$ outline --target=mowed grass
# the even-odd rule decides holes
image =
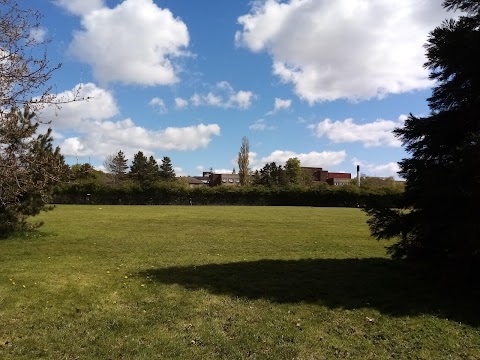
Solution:
[[[440,276],[416,265],[388,260],[384,246],[370,237],[364,213],[357,209],[285,207],[107,206],[59,206],[52,212],[40,216],[46,223],[36,235],[0,241],[0,359],[387,359],[480,359],[480,325],[478,288],[462,286],[447,276]]]

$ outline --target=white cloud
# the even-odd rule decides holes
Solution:
[[[207,105],[217,107],[223,106],[223,102],[221,97],[217,96],[210,92],[203,98]]]
[[[149,103],[149,105],[150,105],[156,108],[158,112],[162,113],[163,114],[168,112],[166,111],[168,111],[166,106],[164,100],[158,97],[153,97]]]
[[[201,106],[202,104],[202,96],[200,96],[200,95],[196,93],[191,97],[190,102],[195,106]]]
[[[35,28],[31,29],[29,36],[29,40],[31,40],[38,44],[44,42],[47,34],[47,30],[43,28],[39,27],[37,28]]]
[[[263,119],[259,119],[249,126],[250,131],[251,130],[258,131],[271,130],[275,129],[275,127],[270,125]]]
[[[288,99],[275,98],[274,109],[274,111],[278,111],[284,109],[289,109],[291,105],[291,101],[292,100]]]
[[[227,109],[231,108],[235,108],[244,110],[250,108],[252,102],[255,96],[251,91],[239,90],[241,91],[235,91],[231,85],[226,81],[222,81],[216,84],[215,89],[205,94],[196,93],[190,97],[190,103],[194,106],[206,106],[219,107]]]
[[[188,101],[182,98],[178,97],[176,97],[175,100],[175,107],[178,109],[183,109],[187,107],[189,103],[188,102]]]
[[[183,168],[179,167],[175,167],[172,169],[174,169],[176,176],[188,176],[188,175],[184,170]]]
[[[392,131],[397,127],[402,127],[406,116],[402,114],[397,121],[378,119],[371,123],[360,124],[356,124],[353,119],[346,119],[342,121],[333,121],[328,118],[315,125],[309,125],[308,128],[312,130],[315,136],[319,138],[326,137],[334,143],[342,143],[361,142],[366,147],[384,146],[397,147],[401,147],[401,141],[395,137]]]
[[[314,151],[307,153],[298,153],[291,151],[276,150],[269,155],[260,159],[261,160],[256,161],[256,168],[261,168],[267,163],[274,162],[278,165],[284,165],[289,158],[297,157],[301,161],[301,166],[310,167],[316,167],[327,168],[340,164],[345,160],[347,155],[344,150],[335,152],[336,151],[328,151],[318,152]]]
[[[255,52],[267,51],[273,59],[273,73],[286,83],[292,83],[298,96],[311,104],[322,101],[331,101],[342,98],[356,101],[425,88],[431,85],[427,70],[422,67],[425,61],[423,44],[427,41],[428,33],[446,17],[450,17],[437,1],[404,0],[400,1],[368,0],[357,1],[345,0],[330,1],[326,0],[266,0],[254,2],[250,13],[238,18],[238,23],[242,26],[242,30],[237,32],[235,37],[237,45],[244,46]]]
[[[393,177],[398,179],[399,177],[397,173],[400,169],[398,163],[392,162],[385,164],[377,164],[371,163],[357,159],[358,158],[352,158],[352,164],[356,166],[356,165],[360,165],[360,173],[367,176],[384,177]]]
[[[233,172],[233,168],[229,169],[224,169],[224,168],[222,169],[213,169],[214,173],[219,174],[232,174]],[[238,172],[237,168],[236,170],[235,168],[236,172],[237,174]]]
[[[172,84],[178,81],[176,68],[172,60],[176,57],[185,55],[185,49],[189,43],[189,37],[187,26],[179,19],[174,17],[170,10],[160,8],[151,0],[126,0],[112,9],[102,6],[103,2],[89,2],[90,5],[80,5],[81,1],[74,1],[71,6],[66,0],[59,3],[76,14],[82,15],[82,22],[83,30],[75,32],[73,40],[69,48],[69,53],[81,61],[90,64],[93,69],[94,76],[102,83],[113,82],[119,82],[127,84],[160,85]]]
[[[216,124],[205,125],[201,124],[195,126],[183,127],[169,127],[163,130],[154,131],[138,126],[130,119],[126,119],[121,121],[90,122],[86,122],[81,130],[81,135],[65,139],[60,145],[63,154],[68,156],[75,155],[83,156],[92,155],[102,155],[110,153],[116,149],[121,149],[127,154],[132,154],[141,149],[150,151],[163,150],[191,151],[207,147],[213,137],[220,135],[220,127]]]
[[[52,126],[56,129],[75,129],[80,126],[85,120],[94,121],[103,121],[111,118],[119,113],[116,101],[113,96],[109,91],[98,87],[94,83],[77,84],[72,90],[65,91],[56,95],[57,99],[62,102],[67,102],[59,107],[51,106],[42,110],[39,116],[45,121],[52,121]],[[75,99],[79,101],[70,101]]]
[[[76,15],[85,15],[95,10],[98,10],[104,7],[104,0],[55,0],[54,2],[55,4],[64,8],[68,11]]]
[[[55,138],[62,141],[60,145],[63,154],[69,156],[103,156],[122,149],[126,154],[133,154],[140,150],[152,153],[156,150],[171,150],[188,151],[207,147],[213,137],[220,135],[220,127],[216,124],[202,124],[185,127],[170,127],[160,130],[152,130],[136,125],[132,119],[125,119],[116,121],[112,120],[119,112],[114,98],[111,93],[91,83],[78,85],[73,89],[57,95],[59,99],[71,99],[77,96],[91,98],[87,101],[77,101],[67,103],[58,108],[52,106],[43,110],[40,114],[41,119],[45,121],[51,120],[51,125],[56,134]]]
[[[252,98],[254,97],[253,93],[249,91],[243,91],[241,90],[234,94],[230,95],[230,96],[226,104],[227,109],[228,108],[232,108],[248,109],[251,105]]]

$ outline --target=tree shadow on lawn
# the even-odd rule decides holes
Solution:
[[[472,275],[472,282],[463,280],[445,272],[441,275],[427,267],[405,262],[379,258],[367,258],[365,259],[332,259],[266,260],[180,267],[159,268],[142,272],[138,275],[167,284],[178,284],[192,290],[205,289],[214,294],[223,294],[251,299],[263,299],[278,303],[312,303],[334,308],[356,309],[365,307],[376,309],[385,314],[396,316],[409,316],[428,314],[469,324],[473,326],[480,326],[478,303],[480,296],[480,288]]]

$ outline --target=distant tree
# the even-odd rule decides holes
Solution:
[[[285,172],[281,165],[277,166],[275,162],[271,162],[266,164],[259,172],[259,184],[269,186],[279,186],[286,185],[287,181],[286,177]]]
[[[249,184],[250,180],[249,157],[249,143],[248,138],[244,136],[242,139],[242,144],[240,150],[238,154],[238,159],[239,175],[240,185],[244,186]]]
[[[401,139],[406,150],[412,157],[400,161],[400,174],[406,181],[403,201],[399,210],[370,207],[366,209],[370,216],[369,223],[373,235],[379,239],[399,238],[398,242],[389,248],[390,255],[397,258],[426,258],[431,257],[480,261],[480,228],[479,216],[475,210],[480,202],[480,12],[480,2],[471,0],[450,0],[443,3],[448,10],[464,10],[457,20],[447,20],[431,32],[426,47],[427,61],[425,65],[431,71],[430,78],[438,82],[428,101],[431,112],[430,116],[421,118],[410,115],[402,128],[396,129],[394,134]]]
[[[158,180],[160,176],[160,172],[159,167],[157,162],[153,156],[150,156],[146,164],[146,180],[147,184],[152,184]]]
[[[285,173],[286,179],[288,184],[295,185],[301,184],[302,182],[302,172],[300,160],[298,158],[294,157],[295,158],[290,158],[286,161],[285,168]]]
[[[255,170],[252,177],[252,185],[260,185],[262,184],[262,180],[261,175],[259,171],[260,170]]]
[[[171,160],[169,157],[163,157],[162,160],[161,164],[159,168],[159,176],[161,180],[166,181],[171,181],[175,180],[176,176]]]
[[[70,179],[73,180],[83,180],[94,179],[96,176],[96,172],[94,168],[89,163],[86,163],[82,164],[76,164],[71,166],[70,169]]]
[[[306,169],[302,169],[301,177],[301,181],[303,185],[307,186],[311,186],[312,185],[314,180],[312,172]]]
[[[403,182],[398,182],[392,177],[380,178],[382,177],[374,177],[362,175],[360,179],[360,186],[361,188],[370,190],[373,189],[388,188],[403,189],[404,185]],[[357,181],[356,179],[352,179],[352,184],[356,185]]]
[[[140,184],[144,184],[146,183],[147,171],[147,158],[143,153],[142,151],[138,151],[134,156],[130,168],[129,176],[135,181],[139,182]]]
[[[124,153],[120,150],[116,155],[111,155],[107,156],[104,162],[105,168],[106,166],[107,171],[113,175],[114,182],[118,182],[125,179],[127,172],[128,168],[127,161],[128,161],[125,157]]]

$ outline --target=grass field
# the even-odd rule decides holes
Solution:
[[[56,210],[41,216],[45,223],[40,232],[26,237],[0,240],[0,359],[380,359],[480,359],[479,289],[465,288],[447,276],[438,276],[418,266],[389,260],[386,256],[384,245],[370,238],[364,213],[357,209],[284,207],[58,206]]]

